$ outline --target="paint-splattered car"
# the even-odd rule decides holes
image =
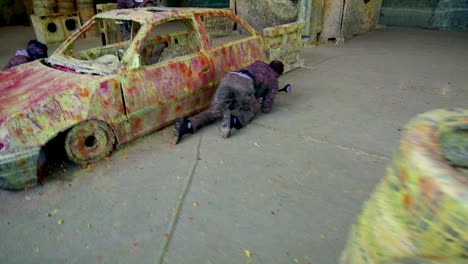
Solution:
[[[41,149],[60,134],[64,136],[63,145],[70,160],[79,164],[88,164],[109,155],[116,146],[163,127],[178,117],[200,111],[209,105],[217,83],[225,73],[244,67],[257,60],[266,60],[263,37],[244,21],[228,10],[205,9],[145,8],[143,9],[114,10],[98,14],[70,37],[47,59],[18,66],[0,73],[0,187],[12,189],[31,187],[37,184],[37,170],[41,162]],[[103,38],[84,38],[103,31]]]

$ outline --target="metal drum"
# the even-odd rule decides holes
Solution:
[[[33,0],[33,11],[35,15],[40,16],[51,14],[55,13],[56,4],[55,0]]]
[[[76,0],[76,4],[77,10],[79,13],[80,20],[82,25],[86,23],[89,20],[95,15],[94,2],[93,0]],[[87,37],[99,36],[99,30],[98,26],[95,25],[90,31],[88,31]]]
[[[57,9],[59,13],[70,13],[75,11],[74,2],[73,0],[57,0]]]

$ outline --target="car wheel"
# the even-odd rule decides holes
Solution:
[[[99,121],[86,121],[75,126],[68,131],[65,141],[65,148],[68,158],[77,164],[84,165],[97,161],[111,154],[114,148],[115,140],[115,135],[111,127],[106,123]]]

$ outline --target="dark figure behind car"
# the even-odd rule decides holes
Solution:
[[[142,7],[163,6],[165,5],[159,0],[158,1],[154,0],[155,1],[149,0],[118,0],[117,3],[117,9],[130,9]],[[131,25],[129,21],[125,21],[121,26],[121,30],[123,35],[123,39],[125,40],[129,40],[131,36]]]
[[[275,60],[269,64],[259,61],[257,61],[243,69],[226,74],[221,81],[211,104],[210,108],[194,116],[187,118],[179,117],[174,126],[174,140],[176,144],[180,141],[183,135],[194,133],[203,126],[207,124],[212,123],[223,117],[223,123],[221,129],[221,136],[225,138],[229,137],[232,128],[240,129],[250,123],[256,115],[260,103],[263,114],[271,111],[275,97],[278,91],[278,77],[284,72],[284,66],[281,61]],[[234,115],[231,111],[230,107],[232,103],[237,103],[238,107],[238,114]],[[259,98],[263,98],[262,103],[259,102]]]
[[[30,41],[29,41],[26,49],[21,50],[17,50],[15,56],[11,58],[8,62],[3,68],[3,70],[6,70],[15,66],[29,62],[39,59],[48,57],[47,53],[48,49],[46,45],[36,40],[32,40]]]

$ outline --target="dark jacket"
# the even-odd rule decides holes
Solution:
[[[4,66],[3,70],[6,70],[15,66],[26,63],[32,61],[32,60],[27,54],[26,50],[18,50],[16,53],[16,55],[10,59],[6,65]]]
[[[139,3],[138,3],[133,0],[118,0],[117,3],[117,8],[120,9],[138,8],[139,7]]]
[[[274,101],[276,95],[278,91],[278,79],[279,75],[267,64],[261,61],[256,61],[256,62],[248,66],[241,70],[241,72],[246,72],[254,78],[256,94],[256,97],[260,97],[260,96],[264,98],[262,105],[262,112],[266,113],[267,112],[271,111]]]

